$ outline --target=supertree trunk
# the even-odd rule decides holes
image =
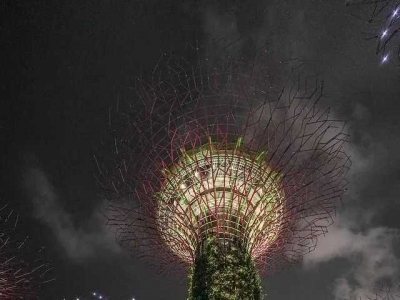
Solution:
[[[189,295],[188,300],[261,300],[261,288],[260,279],[250,255],[248,255],[239,242],[220,244],[215,236],[209,235],[203,242],[199,250],[189,276]]]

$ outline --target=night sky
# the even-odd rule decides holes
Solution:
[[[93,155],[108,122],[108,108],[116,102],[120,92],[134,85],[135,77],[153,68],[161,52],[182,48],[187,44],[204,43],[211,38],[240,39],[235,50],[244,53],[256,45],[266,43],[271,51],[271,61],[299,58],[323,75],[327,97],[323,105],[331,105],[334,117],[348,121],[347,129],[352,138],[347,150],[352,158],[353,166],[349,175],[350,187],[344,198],[344,205],[338,208],[337,220],[326,237],[321,239],[316,251],[306,256],[302,263],[262,280],[268,299],[280,300],[295,299],[329,300],[349,299],[357,290],[366,293],[376,285],[389,280],[400,282],[400,103],[400,69],[394,59],[382,64],[380,56],[375,55],[376,41],[366,41],[364,33],[375,28],[353,14],[355,8],[346,8],[344,0],[263,1],[216,1],[171,1],[165,0],[133,1],[42,1],[3,1],[0,5],[1,54],[0,143],[0,189],[1,201],[10,205],[21,215],[20,231],[31,237],[32,244],[45,247],[45,258],[53,264],[55,281],[44,288],[40,299],[95,299],[91,292],[100,292],[111,299],[186,299],[186,286],[160,274],[118,247],[101,214],[103,204],[98,195],[100,191],[92,174],[96,172]]]

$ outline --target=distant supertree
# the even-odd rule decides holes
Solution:
[[[132,99],[120,100],[114,112],[110,111],[109,127],[103,145],[106,150],[95,157],[99,170],[98,180],[109,203],[109,225],[116,229],[119,242],[138,256],[146,258],[152,265],[161,265],[162,271],[189,270],[189,299],[261,299],[261,290],[258,272],[270,273],[287,263],[294,263],[315,247],[319,235],[325,233],[335,210],[334,202],[340,198],[346,188],[345,175],[351,163],[344,151],[347,136],[343,129],[344,123],[330,117],[330,109],[318,109],[319,101],[323,96],[323,82],[316,76],[307,76],[298,60],[282,63],[277,67],[270,63],[267,55],[259,55],[250,62],[240,59],[225,59],[223,63],[218,63],[206,55],[195,54],[193,65],[178,55],[164,54],[149,79],[137,80],[136,93]]]
[[[41,285],[52,280],[48,274],[51,268],[48,264],[39,260],[40,254],[35,252],[28,247],[28,237],[18,237],[17,227],[19,220],[18,215],[6,205],[0,208],[0,299],[5,300],[25,299],[29,300],[38,299],[39,291]]]
[[[359,17],[368,21],[371,26],[368,30],[370,32],[367,37],[367,39],[377,40],[376,50],[376,54],[380,56],[381,63],[385,63],[390,60],[394,60],[400,63],[400,0],[347,0],[345,5],[358,10],[355,14]]]

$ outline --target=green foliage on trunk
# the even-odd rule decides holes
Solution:
[[[239,245],[234,243],[228,246],[220,246],[216,237],[210,236],[204,241],[189,275],[189,295],[188,300],[262,300],[260,279],[251,257]]]

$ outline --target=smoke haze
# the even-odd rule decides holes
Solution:
[[[88,216],[88,219],[83,222],[79,226],[75,225],[71,215],[67,213],[60,203],[60,198],[44,171],[39,168],[35,167],[27,169],[25,176],[25,187],[33,204],[35,217],[50,228],[68,257],[72,260],[78,262],[94,257],[103,252],[109,252],[118,253],[120,250],[115,240],[113,233],[105,226],[107,220],[101,215],[99,206],[94,209],[92,215]]]

